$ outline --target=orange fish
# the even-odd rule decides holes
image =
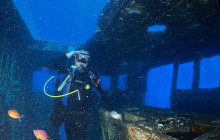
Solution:
[[[49,140],[49,138],[45,131],[43,130],[33,130],[35,137],[36,135],[37,140]]]
[[[190,123],[190,128],[191,132],[195,132],[196,131],[193,125],[191,124]]]
[[[24,117],[20,115],[15,109],[12,109],[8,111],[9,116],[15,119],[19,119],[19,122],[21,122],[20,118]]]

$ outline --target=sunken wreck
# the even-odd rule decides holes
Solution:
[[[100,127],[101,135],[104,140],[181,140],[196,140],[207,139],[216,140],[220,139],[220,122],[218,116],[220,116],[220,86],[208,89],[199,89],[201,59],[220,55],[220,0],[178,0],[174,1],[170,0],[111,0],[104,8],[99,17],[97,25],[98,29],[96,33],[87,41],[85,45],[93,55],[91,63],[93,71],[111,77],[111,89],[106,91],[115,109],[122,114],[122,121],[111,118],[108,113],[102,109],[99,110],[100,118],[91,122],[96,125],[101,123]],[[1,0],[0,3],[0,110],[0,137],[4,139],[10,139],[14,140],[23,139],[33,139],[32,128],[36,126],[41,127],[46,125],[48,129],[48,133],[58,139],[57,129],[52,127],[49,123],[48,116],[51,112],[51,105],[54,101],[49,101],[33,94],[32,87],[33,73],[35,71],[41,69],[41,64],[47,60],[48,56],[52,58],[57,55],[70,50],[81,46],[70,46],[66,44],[34,40],[11,0]],[[170,96],[170,109],[161,109],[145,106],[144,99],[147,88],[147,74],[152,68],[173,63],[173,73]],[[187,90],[183,89],[177,89],[177,85],[178,69],[180,65],[187,62],[193,62],[193,67],[192,88]],[[12,107],[16,107],[21,110],[26,118],[23,122],[19,124],[10,120],[7,114],[7,110]],[[127,73],[127,89],[124,90],[118,89],[119,74]],[[166,30],[161,33],[152,33],[148,31],[149,27],[156,24],[166,25]],[[49,106],[41,113],[29,114],[34,111],[27,107],[35,105],[33,104]],[[90,127],[88,130],[89,137],[94,139],[97,129]],[[30,115],[38,116],[39,121],[34,121]],[[35,103],[36,98],[41,99],[42,103]],[[92,113],[88,113],[90,119]],[[46,115],[40,118],[40,114]]]

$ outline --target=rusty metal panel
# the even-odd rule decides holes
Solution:
[[[100,110],[101,122],[102,126],[103,136],[105,140],[147,140],[145,139],[152,140],[177,140],[179,139],[196,140],[200,138],[219,138],[220,130],[219,132],[220,125],[220,121],[214,116],[197,114],[193,113],[189,113],[177,111],[173,111],[165,109],[160,109],[156,108],[139,106],[140,107],[134,106],[136,107],[128,107],[119,109],[123,116],[123,121],[117,120],[110,117],[109,113],[104,110]],[[119,137],[123,135],[125,137]]]

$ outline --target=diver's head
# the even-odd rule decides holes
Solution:
[[[90,55],[88,51],[84,49],[81,49],[80,51],[75,54],[75,64],[77,67],[82,66],[86,68],[88,66],[89,60]]]

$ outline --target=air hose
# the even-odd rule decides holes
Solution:
[[[50,80],[51,80],[56,76],[53,76],[49,78],[44,85],[43,90],[46,96],[47,94],[48,97],[57,98],[67,96],[74,93],[78,92],[79,94],[79,90],[78,89],[68,93],[61,95],[56,96],[48,94],[46,91],[46,86]]]

